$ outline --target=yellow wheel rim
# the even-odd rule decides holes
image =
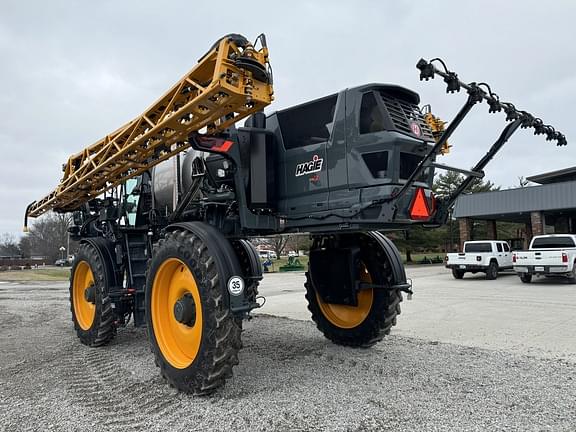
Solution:
[[[177,258],[170,258],[163,262],[157,272],[153,282],[151,298],[151,312],[154,335],[163,357],[175,368],[183,369],[189,366],[197,356],[201,344],[203,323],[200,293],[193,275],[187,265]],[[196,315],[193,325],[188,325],[177,321],[174,311],[176,303],[186,295],[192,295]]]
[[[324,303],[318,294],[316,294],[318,304],[324,316],[329,322],[338,327],[346,329],[354,328],[361,324],[366,318],[370,312],[373,301],[373,289],[366,289],[358,292],[357,298],[358,302],[357,306],[340,305],[328,303]],[[368,283],[372,283],[372,278],[364,265],[360,275],[360,281]]]
[[[89,330],[93,324],[96,311],[95,303],[94,304],[85,299],[85,292],[90,286],[94,284],[94,277],[91,269],[89,265],[86,261],[80,261],[76,267],[73,280],[73,303],[76,320],[79,326],[84,330]]]

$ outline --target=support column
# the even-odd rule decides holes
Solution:
[[[531,226],[532,236],[541,235],[543,235],[545,232],[544,220],[544,216],[543,212],[535,211],[531,213]]]
[[[486,221],[487,231],[487,239],[490,240],[497,240],[497,228],[496,221],[494,220],[488,220]]]
[[[571,229],[570,224],[570,220],[569,216],[561,216],[557,217],[556,222],[554,226],[554,232],[557,233],[570,233]]]
[[[462,219],[458,219],[459,224],[460,246],[460,251],[463,251],[464,243],[466,241],[472,240],[471,239],[471,220],[467,218],[460,218]]]
[[[523,246],[524,250],[527,250],[529,246],[531,239],[533,235],[532,232],[532,228],[530,223],[526,223],[525,226],[524,234],[523,239]]]

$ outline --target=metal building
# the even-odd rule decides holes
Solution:
[[[464,241],[471,240],[471,229],[473,221],[482,220],[487,222],[488,239],[497,239],[496,221],[502,221],[522,223],[526,226],[523,232],[524,248],[533,235],[556,233],[576,233],[576,167],[573,167],[529,177],[526,179],[539,185],[491,192],[461,195],[455,203],[453,215],[459,222],[461,247]]]

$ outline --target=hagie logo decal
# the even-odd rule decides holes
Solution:
[[[421,136],[422,132],[420,127],[417,123],[413,122],[411,122],[410,125],[411,130],[413,133],[415,135],[419,137]]]
[[[295,175],[296,177],[321,171],[323,163],[323,158],[321,158],[317,155],[314,155],[311,161],[304,162],[297,165]]]

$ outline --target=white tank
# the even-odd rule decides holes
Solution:
[[[152,188],[157,209],[163,212],[171,213],[175,208],[177,203],[178,189],[176,184],[177,174],[177,165],[178,155],[171,158],[155,166],[152,170]],[[179,154],[180,166],[180,177],[181,183],[180,190],[184,193],[192,184],[192,168],[193,160],[197,157],[205,157],[204,153],[191,149]]]

